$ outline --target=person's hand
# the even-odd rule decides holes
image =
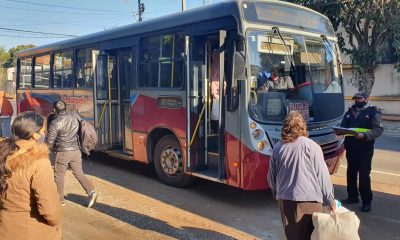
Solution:
[[[362,133],[356,133],[355,136],[355,138],[360,139],[364,139],[365,137],[366,136]]]
[[[331,202],[331,204],[328,208],[328,209],[330,212],[331,213],[335,213],[336,209],[336,203],[334,200],[332,204]]]

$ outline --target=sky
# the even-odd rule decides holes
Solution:
[[[0,0],[0,46],[7,50],[18,45],[25,44],[33,44],[38,46],[67,39],[73,36],[80,36],[133,23],[137,21],[137,17],[132,12],[137,13],[138,5],[138,0],[28,0]],[[182,5],[182,0],[141,0],[145,5],[145,10],[142,16],[144,21],[161,16],[181,11]],[[187,9],[189,9],[221,1],[223,0],[186,0]]]

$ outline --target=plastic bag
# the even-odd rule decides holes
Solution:
[[[323,213],[313,213],[312,219],[314,227],[314,230],[311,236],[311,240],[324,240],[328,239],[343,240],[355,240],[360,239],[358,233],[359,226],[360,222],[359,218],[352,212],[341,206],[336,212],[331,214]]]

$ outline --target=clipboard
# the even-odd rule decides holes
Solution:
[[[332,127],[335,134],[338,135],[351,135],[353,136],[357,134],[357,131],[353,128],[348,128],[336,127]]]

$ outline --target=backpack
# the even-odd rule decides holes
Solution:
[[[75,114],[77,119],[79,123],[78,135],[80,147],[82,152],[88,155],[90,155],[90,151],[94,150],[98,142],[98,138],[97,133],[95,129],[91,124],[80,117],[79,114]]]

